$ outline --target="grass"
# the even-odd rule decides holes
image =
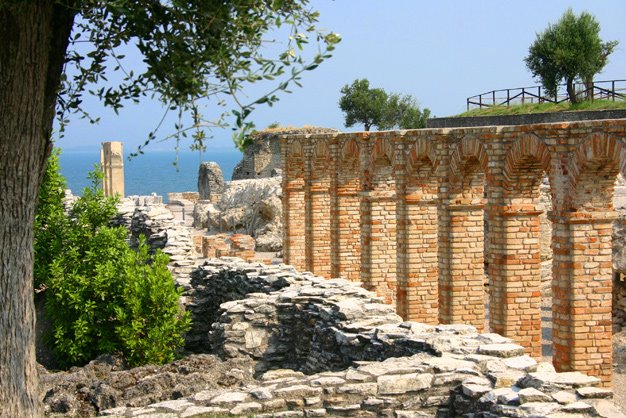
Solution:
[[[603,110],[626,109],[626,100],[613,101],[607,100],[596,100],[594,101],[586,101],[573,105],[568,102],[564,102],[557,104],[550,103],[532,104],[523,104],[508,106],[497,106],[485,108],[481,108],[473,109],[467,112],[457,115],[457,117],[491,116],[502,115],[509,115],[539,113],[590,110]]]

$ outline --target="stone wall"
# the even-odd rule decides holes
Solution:
[[[194,280],[187,292],[187,307],[207,309],[192,311],[195,320],[215,321],[208,340],[196,339],[198,346],[209,344],[230,364],[253,364],[255,380],[250,382],[245,369],[240,371],[240,386],[236,388],[209,388],[193,394],[179,383],[177,393],[183,395],[174,400],[174,391],[159,390],[160,401],[146,405],[113,405],[101,415],[130,416],[149,414],[153,416],[253,415],[257,417],[318,416],[356,416],[365,417],[558,416],[571,413],[584,417],[619,413],[610,401],[611,391],[597,387],[601,380],[575,372],[556,373],[551,365],[538,362],[524,354],[524,348],[497,334],[481,334],[471,325],[431,325],[403,321],[381,298],[351,282],[341,279],[326,280],[308,273],[299,273],[289,266],[264,266],[233,259],[209,260],[194,273]],[[168,378],[158,371],[164,382],[182,382],[177,373],[191,373],[190,366],[170,367]],[[113,385],[125,380],[120,373],[107,381]],[[93,385],[81,390],[88,394],[97,393]],[[198,381],[190,375],[190,385]]]
[[[328,277],[349,277],[393,304],[403,318],[423,322],[472,324],[479,329],[485,328],[484,267],[488,263],[489,295],[489,329],[516,340],[534,357],[541,356],[541,183],[547,174],[552,207],[547,216],[552,227],[552,311],[555,364],[560,371],[580,370],[601,377],[608,386],[611,374],[611,317],[612,281],[611,242],[612,224],[617,214],[613,206],[614,183],[626,160],[626,119],[551,124],[342,134],[284,135],[283,140],[283,168],[284,256],[286,262]],[[349,230],[358,231],[360,248],[346,262],[338,245]],[[483,244],[485,218],[489,236],[486,248]],[[328,263],[315,261],[317,257],[331,260],[328,274]],[[347,191],[353,199],[343,199]]]
[[[168,266],[175,278],[187,278],[194,266],[197,255],[194,250],[191,235],[191,230],[180,221],[176,220],[174,214],[162,203],[162,199],[158,196],[131,196],[121,201],[117,208],[118,215],[114,223],[118,225],[122,225],[129,229],[131,245],[136,246],[141,235],[145,236],[146,240],[152,251],[159,249],[169,255],[170,261]]]
[[[282,250],[282,207],[281,200],[282,194],[280,177],[249,180],[242,180],[226,182],[221,195],[216,201],[200,200],[195,204],[193,225],[197,228],[206,229],[209,234],[229,233],[251,235],[256,241],[256,251],[276,252]]]
[[[256,132],[251,135],[252,142],[244,151],[242,159],[236,166],[233,171],[232,180],[255,179],[273,177],[279,175],[282,165],[279,135],[291,134],[331,133],[339,131],[333,129],[314,127],[305,127],[301,128],[287,127],[279,127]]]

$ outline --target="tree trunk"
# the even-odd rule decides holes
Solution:
[[[48,0],[36,0],[28,2],[5,2],[0,0],[0,197],[2,201],[0,208],[0,417],[41,417],[37,388],[38,382],[35,355],[35,318],[32,283],[33,261],[33,222],[38,190],[51,145],[50,138],[54,113],[54,105],[74,13]]]
[[[578,98],[577,100],[574,82],[574,78],[572,77],[567,79],[567,91],[569,99],[572,104],[574,104],[578,103]]]

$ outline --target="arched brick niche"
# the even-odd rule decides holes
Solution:
[[[331,273],[331,248],[328,244],[331,239],[331,182],[334,162],[331,158],[331,138],[322,138],[310,141],[309,187],[307,189],[307,207],[305,224],[306,232],[307,269],[315,274],[328,277]]]
[[[361,280],[366,287],[384,298],[387,303],[395,304],[396,298],[397,271],[396,267],[397,249],[397,234],[396,187],[397,181],[395,169],[395,159],[396,153],[394,139],[387,137],[372,137],[371,142],[371,153],[364,173],[366,188],[363,193],[361,222],[365,225],[366,234],[362,238],[362,260],[367,261],[361,265]]]
[[[540,356],[539,229],[538,188],[545,174],[549,179],[553,206],[548,218],[552,221],[554,362],[557,369],[583,371],[601,378],[607,386],[611,382],[611,224],[615,216],[612,205],[613,185],[617,174],[626,170],[626,120],[595,121],[496,127],[332,134],[311,136],[293,135],[282,138],[285,229],[284,252],[286,261],[301,269],[309,268],[328,277],[339,276],[361,281],[363,286],[376,291],[406,319],[430,323],[470,323],[481,329],[485,326],[484,261],[488,253],[490,292],[490,329],[520,342],[532,356]],[[484,248],[484,217],[488,217],[488,242]]]
[[[489,251],[490,305],[490,326],[493,331],[505,336],[513,336],[535,358],[541,358],[541,256],[540,252],[541,224],[539,205],[541,181],[550,170],[550,154],[544,142],[535,135],[527,134],[515,139],[510,145],[504,158],[502,170],[502,198],[500,204],[491,207],[490,218],[491,229]]]
[[[438,271],[438,220],[437,222],[439,180],[436,173],[439,161],[436,152],[436,144],[423,135],[412,139],[409,135],[406,139],[406,157],[403,198],[397,200],[403,208],[398,217],[401,224],[398,236],[399,241],[398,268],[397,299],[397,311],[404,319],[433,324],[438,323],[439,312]]]
[[[441,240],[444,267],[439,274],[440,318],[441,323],[469,323],[483,331],[485,325],[484,274],[484,188],[488,163],[486,148],[476,136],[466,136],[459,142],[451,147],[449,178],[449,195],[444,201],[444,215],[439,218]]]
[[[553,235],[554,262],[553,279],[553,323],[554,361],[560,371],[582,370],[608,381],[612,372],[612,348],[611,344],[612,328],[611,306],[612,294],[612,247],[611,242],[612,224],[616,217],[612,202],[614,182],[618,173],[623,170],[626,159],[623,138],[599,130],[581,137],[579,144],[574,147],[567,162],[568,176],[568,193],[561,206],[555,208],[552,218],[554,224]]]

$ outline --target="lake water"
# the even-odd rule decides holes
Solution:
[[[242,155],[239,151],[230,149],[213,149],[202,153],[187,151],[178,153],[178,167],[173,164],[176,159],[176,153],[172,151],[149,151],[131,160],[125,159],[124,163],[125,177],[125,195],[148,195],[155,193],[162,196],[167,201],[167,192],[197,191],[197,180],[199,165],[201,161],[214,161],[218,163],[222,170],[225,180],[230,180],[235,166],[241,159]],[[84,188],[88,186],[87,173],[93,170],[95,164],[100,164],[100,151],[63,151],[60,157],[61,171],[67,181],[67,186],[76,195],[81,195]]]

